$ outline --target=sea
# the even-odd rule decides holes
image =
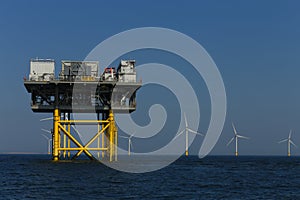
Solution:
[[[196,156],[182,157],[168,166],[157,171],[144,173],[131,173],[121,172],[110,168],[97,161],[80,160],[65,162],[53,162],[48,155],[0,155],[0,199],[97,199],[173,199],[277,199],[300,199],[300,157],[282,157],[276,156],[272,157],[260,156],[241,156],[237,157],[229,156],[210,156],[200,159]]]

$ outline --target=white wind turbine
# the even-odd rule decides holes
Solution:
[[[52,153],[51,152],[51,146],[52,138],[47,137],[45,134],[40,134],[47,140],[48,144],[48,154]],[[48,132],[47,130],[44,131]],[[50,134],[51,132],[49,130]],[[43,128],[42,130],[44,130]]]
[[[187,144],[189,143],[188,134],[190,132],[195,134],[198,135],[204,136],[204,134],[202,134],[196,131],[189,128],[185,112],[184,114],[185,126],[185,128],[178,134],[173,138],[175,139],[183,133],[185,132],[186,136],[185,147],[185,154],[187,157],[189,153],[188,150],[189,145]]]
[[[50,138],[44,134],[42,134],[43,138],[44,136],[46,140],[47,138],[48,144],[48,154],[52,153],[51,152],[50,149],[51,149],[52,135],[53,133],[49,130],[44,129],[42,128],[41,130],[47,133],[51,134],[51,138]]]
[[[132,143],[131,138],[134,136],[135,132],[133,134],[128,137],[124,136],[119,136],[122,138],[128,139],[128,156],[132,155],[131,154],[131,150],[133,147]]]
[[[292,130],[290,130],[289,135],[287,139],[284,139],[278,142],[279,143],[286,142],[287,140],[288,150],[287,148],[288,152],[288,156],[291,156],[291,144],[295,146],[296,147],[298,146],[296,145],[295,145],[293,141],[291,139]]]
[[[82,141],[82,136],[78,130],[75,125],[71,125],[71,126],[78,135],[81,141]],[[53,120],[53,117],[48,117],[50,118],[46,118],[40,119],[41,123],[43,121]],[[67,121],[68,119],[67,114],[65,117]],[[47,130],[43,129],[43,130],[49,132]],[[51,131],[50,133],[52,134]]]
[[[231,139],[228,143],[227,146],[229,146],[232,141],[235,140],[235,156],[238,156],[238,138],[247,139],[251,139],[248,137],[246,137],[238,134],[235,127],[233,123],[232,122],[232,126],[234,131],[234,137],[232,138]]]

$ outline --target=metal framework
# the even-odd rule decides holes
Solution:
[[[75,159],[83,153],[92,160],[96,158],[89,152],[92,151],[98,151],[98,159],[100,156],[100,152],[102,152],[102,158],[104,158],[106,151],[106,155],[109,161],[117,161],[117,139],[118,137],[117,132],[117,128],[115,125],[113,112],[111,111],[109,112],[109,116],[107,120],[78,120],[60,119],[60,114],[58,109],[55,109],[54,112],[53,141],[53,160],[55,161],[59,160],[62,154],[64,159],[70,159],[70,151],[78,151],[71,159]],[[96,134],[84,145],[80,142],[72,135],[71,130],[71,125],[75,124],[95,124],[98,126],[98,130]],[[89,147],[93,142],[97,142],[97,147],[95,148]],[[76,146],[71,148],[71,141]],[[100,140],[102,141],[100,147]],[[60,143],[63,142],[63,144]]]
[[[31,109],[35,112],[53,113],[52,149],[52,156],[54,161],[65,159],[76,159],[83,153],[90,159],[96,159],[91,151],[97,151],[98,158],[106,159],[110,161],[117,161],[117,156],[118,132],[114,119],[114,113],[124,113],[133,112],[136,107],[135,97],[137,90],[141,87],[141,83],[120,83],[116,81],[97,81],[93,80],[79,81],[52,80],[48,81],[30,81],[24,80],[24,86],[31,95]],[[85,145],[77,139],[71,129],[76,124],[85,125],[85,124],[97,126],[97,131],[91,139]],[[71,119],[71,112],[92,113],[97,113],[97,120],[77,120]],[[89,147],[94,143],[98,147]],[[74,86],[76,91],[74,92]],[[70,152],[76,152],[73,154]]]

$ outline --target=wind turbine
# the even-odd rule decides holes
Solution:
[[[78,130],[75,125],[71,125],[71,126],[78,135],[82,142],[82,136]],[[41,123],[43,121],[53,120],[53,117],[48,117],[50,118],[46,118],[40,119]],[[65,116],[66,120],[68,120],[68,118],[69,117]],[[43,131],[50,132],[47,130],[43,129]],[[51,131],[50,133],[52,134]]]
[[[298,146],[296,145],[295,145],[293,141],[291,139],[292,130],[290,130],[289,135],[287,139],[284,139],[278,142],[279,143],[286,142],[287,140],[288,150],[288,157],[292,156],[291,155],[291,144],[295,146],[296,147]]]
[[[188,150],[188,146],[189,148],[188,143],[189,143],[188,138],[188,133],[190,132],[195,134],[198,135],[204,136],[204,134],[199,133],[196,131],[189,128],[185,112],[184,114],[185,124],[185,128],[178,134],[173,138],[175,139],[183,133],[185,132],[186,136],[185,147],[185,154],[187,157],[189,153]]]
[[[238,138],[247,139],[251,139],[248,137],[246,137],[238,134],[235,127],[233,123],[232,122],[232,126],[234,131],[234,137],[232,138],[231,139],[228,143],[227,146],[229,146],[232,141],[235,140],[235,156],[238,156]]]
[[[122,97],[120,101],[121,106],[123,106],[126,102],[126,98],[129,93],[129,91],[127,92],[123,95],[122,96]]]
[[[128,137],[124,136],[120,136],[121,138],[125,138],[128,139],[128,156],[132,155],[131,154],[131,148],[133,148],[131,138],[134,136],[135,132],[133,134]]]
[[[47,140],[48,144],[48,154],[52,153],[50,152],[51,146],[51,144],[52,138],[47,137],[45,134],[40,134]],[[46,131],[48,132],[49,131],[45,130]],[[51,132],[49,130],[50,134]],[[43,128],[42,130],[44,130]]]

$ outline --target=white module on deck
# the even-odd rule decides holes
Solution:
[[[136,82],[136,77],[135,64],[135,60],[121,60],[121,61],[118,68],[117,72],[118,76],[118,81],[121,82]]]
[[[30,69],[29,80],[36,81],[49,81],[54,79],[55,62],[51,59],[32,59],[30,62]]]
[[[97,78],[98,74],[99,62],[97,61],[70,61],[64,60],[60,63],[62,63],[62,70],[60,74],[60,79],[63,80],[74,80],[75,78],[85,80],[94,80]]]

